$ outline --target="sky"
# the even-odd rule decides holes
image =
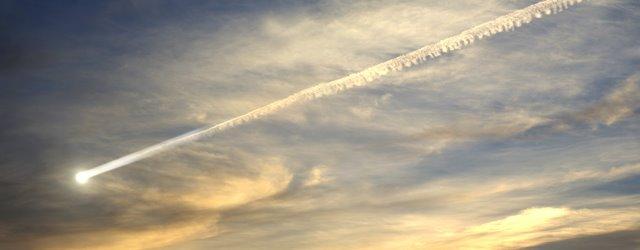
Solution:
[[[7,1],[0,1],[0,249],[155,249],[159,250],[242,249],[636,249],[640,244],[640,28],[640,4],[634,0],[591,0],[509,32],[478,41],[471,46],[380,79],[368,85],[286,108],[276,113],[92,178],[82,186],[74,180],[74,174],[192,130],[222,122],[311,86],[339,78],[427,45],[536,2],[527,0],[373,1],[164,1],[129,0],[101,1]]]

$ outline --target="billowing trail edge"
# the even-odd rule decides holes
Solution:
[[[500,33],[512,30],[543,16],[558,13],[583,0],[545,0],[508,14],[464,31],[459,34],[421,48],[365,69],[361,71],[333,81],[322,83],[298,92],[287,97],[251,111],[247,113],[209,127],[205,127],[151,146],[88,170],[77,173],[76,180],[82,184],[92,177],[151,156],[163,151],[219,132],[249,122],[278,111],[290,105],[316,99],[328,95],[333,95],[352,88],[365,85],[383,76],[440,56],[467,46],[478,40]]]

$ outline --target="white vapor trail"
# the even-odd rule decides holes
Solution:
[[[425,46],[419,49],[378,64],[336,80],[319,84],[303,90],[284,98],[234,118],[212,126],[202,128],[143,149],[88,170],[80,172],[76,175],[76,180],[82,184],[92,177],[124,166],[151,156],[163,151],[225,130],[260,118],[294,104],[316,99],[328,95],[333,95],[352,88],[365,85],[391,72],[400,71],[404,68],[419,64],[429,59],[437,58],[443,54],[460,49],[478,40],[495,34],[512,30],[522,25],[530,22],[535,18],[541,18],[544,14],[548,15],[557,13],[583,0],[545,0],[539,2],[464,31],[457,35],[447,38],[436,43]]]

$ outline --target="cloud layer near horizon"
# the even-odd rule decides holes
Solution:
[[[86,186],[75,185],[72,174],[198,127],[222,121],[322,81],[331,80],[449,36],[534,2],[533,1],[459,1],[279,2],[268,4],[245,2],[184,3],[136,1],[55,4],[9,2],[4,4],[2,38],[0,62],[0,117],[3,121],[0,137],[0,248],[35,249],[256,249],[425,249],[481,249],[543,247],[602,236],[609,248],[631,248],[637,241],[604,236],[621,234],[636,235],[639,226],[640,138],[639,27],[638,5],[632,1],[591,1],[513,32],[499,35],[414,69],[382,79],[375,85],[291,108],[273,116],[94,179]]]

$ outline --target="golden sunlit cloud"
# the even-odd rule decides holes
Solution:
[[[50,249],[54,250],[63,249],[117,249],[130,250],[156,248],[170,245],[179,242],[206,237],[212,237],[216,235],[218,230],[216,224],[221,211],[234,208],[261,199],[272,196],[286,189],[292,178],[292,174],[276,160],[265,160],[263,166],[256,166],[257,176],[228,176],[221,181],[208,176],[195,176],[191,178],[193,183],[198,183],[197,189],[178,192],[169,190],[147,189],[138,189],[126,186],[122,186],[117,189],[121,195],[133,195],[143,197],[146,202],[168,206],[177,204],[185,206],[194,211],[199,211],[196,215],[190,216],[183,220],[162,225],[157,225],[138,228],[124,229],[95,230],[77,234],[50,236],[32,240],[30,244],[40,249]],[[146,211],[144,207],[140,209],[130,209],[120,216],[124,223],[129,220],[141,217]],[[87,183],[84,177],[80,171],[79,183]],[[115,200],[111,202],[119,202]]]
[[[563,207],[533,207],[503,218],[475,225],[473,221],[445,219],[427,215],[417,216],[406,216],[387,222],[387,226],[391,226],[398,236],[370,238],[365,236],[360,240],[367,243],[358,243],[348,248],[355,249],[468,249],[515,249],[523,247],[532,246],[546,242],[620,230],[633,229],[640,216],[638,209],[584,209],[574,210]]]

